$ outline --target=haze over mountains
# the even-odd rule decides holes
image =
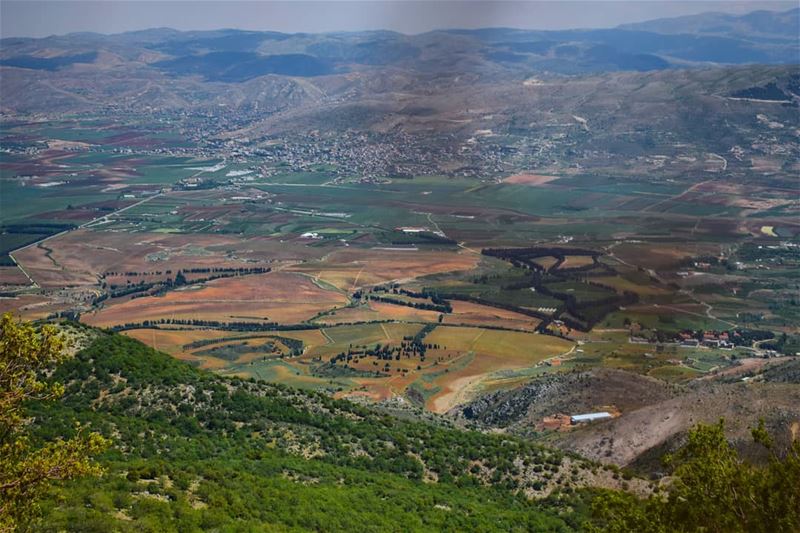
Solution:
[[[0,83],[3,113],[53,112],[144,112],[186,110],[217,115],[222,108],[237,114],[225,113],[212,127],[222,136],[254,137],[319,129],[335,131],[348,128],[382,134],[401,132],[430,135],[457,135],[463,139],[483,130],[529,133],[541,126],[549,131],[574,115],[586,120],[596,144],[605,149],[602,135],[649,130],[635,152],[663,133],[714,150],[721,138],[728,144],[749,144],[753,124],[750,106],[719,100],[736,95],[766,96],[780,123],[792,123],[798,98],[798,73],[800,9],[783,12],[757,12],[742,16],[708,14],[655,21],[604,30],[536,31],[501,28],[435,31],[414,36],[385,31],[296,34],[231,30],[185,32],[161,28],[111,35],[81,33],[43,38],[11,38],[0,41]],[[708,109],[708,121],[696,121],[697,109]],[[622,114],[618,106],[637,105]],[[789,136],[790,129],[774,132]]]
[[[307,77],[347,73],[378,67],[430,72],[457,71],[505,75],[534,71],[568,74],[623,70],[645,71],[658,69],[716,64],[777,64],[796,63],[800,52],[796,37],[800,21],[800,8],[780,13],[763,11],[740,16],[715,13],[654,21],[600,30],[536,31],[499,28],[468,30],[445,30],[413,35],[384,31],[314,34],[293,34],[231,30],[184,32],[163,28],[112,35],[81,33],[37,39],[27,38],[3,38],[0,65],[43,71],[83,70],[126,67],[150,69],[169,76],[198,76],[207,81],[240,82],[268,74]]]
[[[759,37],[767,39],[796,41],[798,32],[798,7],[784,12],[756,11],[739,16],[723,13],[707,13],[698,15],[659,19],[640,23],[620,25],[620,29],[625,29],[670,34],[678,34],[725,35],[746,40]]]

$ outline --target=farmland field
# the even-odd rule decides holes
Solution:
[[[448,358],[447,365],[456,367],[452,372],[447,368],[444,374],[440,373],[430,381],[440,390],[428,400],[428,407],[435,412],[445,412],[465,400],[469,395],[473,395],[497,372],[530,369],[546,358],[558,356],[571,351],[572,343],[547,336],[524,333],[467,328],[438,327],[426,340],[441,347],[431,352],[434,357]],[[465,354],[458,357],[469,357],[469,362],[463,365],[455,364],[452,358],[458,354]]]
[[[607,316],[578,316],[576,324],[600,320],[599,327],[623,328],[633,322],[644,328],[729,328],[735,321],[736,299],[722,300],[716,292],[704,298],[724,314],[722,321],[709,317],[705,306],[695,300],[705,293],[695,288],[689,296],[675,292],[675,273],[694,259],[726,252],[728,245],[701,238],[709,231],[729,230],[722,216],[714,226],[714,214],[693,222],[680,218],[660,219],[667,210],[639,207],[649,214],[626,228],[624,235],[659,235],[657,240],[621,238],[619,228],[602,220],[617,217],[615,197],[629,195],[679,202],[683,185],[635,184],[577,176],[489,184],[428,177],[360,187],[327,183],[320,174],[296,176],[285,174],[258,181],[236,193],[218,189],[169,191],[156,196],[134,198],[97,214],[112,213],[107,219],[12,253],[40,288],[72,287],[88,304],[106,289],[113,296],[82,312],[83,321],[107,327],[161,320],[295,324],[309,322],[318,327],[372,322],[455,325],[530,331],[554,331],[546,322],[562,314],[571,319],[585,311],[567,309],[571,297],[577,306],[621,298],[622,294],[635,294],[639,302]],[[567,232],[575,232],[559,257],[545,254],[530,259],[548,274],[541,281],[531,280],[529,270],[480,254],[486,245],[517,247],[536,239],[552,239]],[[216,163],[154,161],[137,166],[120,158],[115,171],[121,175],[133,166],[142,175],[180,164],[202,176],[251,171],[244,167],[213,167]],[[392,301],[369,299],[371,290],[394,286],[416,293],[438,294],[448,307],[397,293]],[[442,233],[447,239],[421,238],[396,229],[411,226]],[[584,211],[567,187],[591,193],[594,210]],[[24,244],[29,237],[8,233],[3,236],[10,250]],[[689,248],[669,237],[694,232],[700,238]],[[73,164],[92,164],[93,154],[68,154]],[[8,285],[24,288],[27,277],[7,272]],[[168,287],[179,271],[190,284],[173,288]],[[599,256],[576,254],[567,250],[591,247]],[[249,269],[269,269],[274,272],[232,277]],[[18,299],[5,304],[12,309],[33,309]]]
[[[650,348],[630,351],[626,336],[670,336],[687,329],[729,330],[737,326],[743,300],[729,293],[743,282],[730,272],[719,272],[717,255],[733,251],[736,234],[723,212],[705,211],[694,222],[681,217],[696,208],[675,209],[687,187],[680,185],[631,184],[579,176],[521,175],[499,184],[425,177],[359,187],[331,182],[324,173],[284,174],[256,180],[234,192],[223,189],[171,190],[138,197],[150,176],[163,175],[166,185],[187,176],[179,168],[207,177],[253,173],[247,166],[160,160],[139,164],[118,157],[113,172],[100,175],[97,191],[119,194],[113,183],[126,183],[134,198],[102,204],[92,197],[81,209],[48,206],[47,220],[96,221],[21,250],[25,244],[48,234],[3,234],[4,245],[25,270],[3,270],[4,284],[19,293],[2,304],[26,317],[41,318],[70,309],[70,301],[82,303],[81,321],[103,327],[130,328],[128,334],[199,366],[227,374],[273,380],[376,401],[402,396],[432,411],[445,412],[482,393],[516,387],[527,380],[587,364],[621,368],[673,382],[691,380],[702,370],[729,363],[714,360],[683,369],[643,356]],[[788,303],[780,309],[763,302],[764,321],[793,316]],[[70,154],[61,159],[76,165],[96,165],[93,154]],[[28,286],[27,274],[41,290],[69,287],[57,301]],[[577,340],[587,344],[554,367],[541,361],[573,351]],[[757,302],[768,293],[748,284],[745,288]],[[631,226],[630,210],[647,213]],[[763,239],[770,239],[756,222],[751,229]],[[531,243],[561,240],[567,231],[571,238],[553,245]],[[707,271],[678,276],[679,271],[699,268]],[[690,248],[681,241],[687,235],[697,236]],[[500,249],[499,256],[485,253],[485,248]],[[707,238],[724,230],[724,240]],[[604,331],[621,331],[606,341]],[[625,220],[624,233],[613,220]],[[524,250],[522,264],[512,257]],[[282,325],[305,329],[281,331]]]
[[[125,302],[108,306],[84,319],[92,325],[108,326],[125,322],[137,323],[156,320],[163,317],[180,320],[207,320],[225,322],[274,322],[290,324],[303,321],[328,308],[346,302],[345,297],[336,292],[323,289],[309,278],[301,275],[275,272],[274,273],[211,281],[204,286],[188,286],[180,290],[173,291],[163,296],[151,296],[129,300]]]
[[[730,360],[705,353],[692,364],[674,365],[675,353],[650,356],[659,342],[672,342],[684,331],[771,327],[797,334],[796,290],[789,280],[800,266],[790,247],[773,250],[774,242],[794,243],[800,228],[791,218],[796,205],[765,187],[677,177],[659,181],[615,174],[521,170],[493,179],[428,175],[361,182],[342,177],[334,164],[292,170],[268,159],[155,154],[152,150],[185,146],[177,134],[165,127],[134,121],[127,131],[107,130],[104,122],[88,119],[38,125],[26,131],[44,147],[33,157],[12,156],[0,163],[3,192],[0,243],[0,283],[7,294],[1,306],[25,317],[76,316],[88,324],[117,329],[186,361],[221,373],[289,383],[346,397],[381,401],[399,397],[435,412],[446,412],[483,393],[511,389],[536,378],[596,366],[622,369],[672,382],[690,381],[709,369],[731,364]],[[3,134],[14,140],[21,130],[10,126]],[[117,152],[120,142],[134,153]]]

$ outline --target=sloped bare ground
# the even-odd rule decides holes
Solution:
[[[513,432],[529,433],[543,417],[558,413],[576,414],[613,407],[624,413],[667,400],[677,393],[676,388],[657,379],[619,370],[597,368],[589,371],[543,377],[515,390],[499,392],[484,396],[451,412],[458,417],[492,426],[507,427]]]
[[[739,447],[752,454],[750,431],[762,417],[777,437],[779,445],[789,443],[791,436],[792,426],[800,421],[800,387],[793,384],[761,383],[711,384],[668,400],[643,407],[613,420],[577,429],[567,434],[562,434],[558,440],[562,448],[575,451],[589,458],[608,463],[629,465],[652,449],[671,447],[679,442],[688,429],[700,422],[713,423],[724,417],[727,437]]]
[[[779,449],[788,444],[800,427],[800,386],[794,383],[762,382],[757,378],[749,383],[738,382],[697,381],[687,386],[669,385],[659,380],[619,370],[595,369],[589,371],[543,378],[514,390],[486,395],[454,410],[450,414],[463,421],[473,422],[488,428],[503,428],[508,432],[539,438],[535,426],[543,417],[557,413],[570,414],[616,408],[622,413],[618,418],[574,428],[566,432],[549,433],[545,438],[551,444],[604,463],[635,467],[641,470],[658,471],[662,453],[675,449],[682,443],[688,430],[699,422],[713,423],[724,417],[728,437],[745,455],[757,460],[764,456],[758,446],[753,445],[750,430],[763,418],[776,438]]]

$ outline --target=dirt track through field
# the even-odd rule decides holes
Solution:
[[[696,183],[689,187],[681,193],[677,195],[670,197],[645,207],[639,211],[644,212],[652,210],[656,207],[668,202],[677,201],[681,199],[686,195],[692,192],[713,180],[708,180]]]

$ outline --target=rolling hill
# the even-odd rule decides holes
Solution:
[[[512,437],[453,429],[445,420],[401,418],[319,394],[251,380],[229,379],[196,369],[129,338],[73,325],[89,342],[51,376],[66,385],[66,394],[58,403],[33,405],[35,437],[46,439],[74,433],[76,421],[111,438],[115,444],[100,460],[109,470],[100,480],[79,480],[55,489],[43,506],[45,513],[37,531],[55,531],[79,523],[87,530],[162,531],[253,529],[351,531],[461,531],[471,528],[483,531],[562,531],[576,529],[587,517],[577,489],[600,486],[617,487],[621,482],[613,471],[571,455]]]

